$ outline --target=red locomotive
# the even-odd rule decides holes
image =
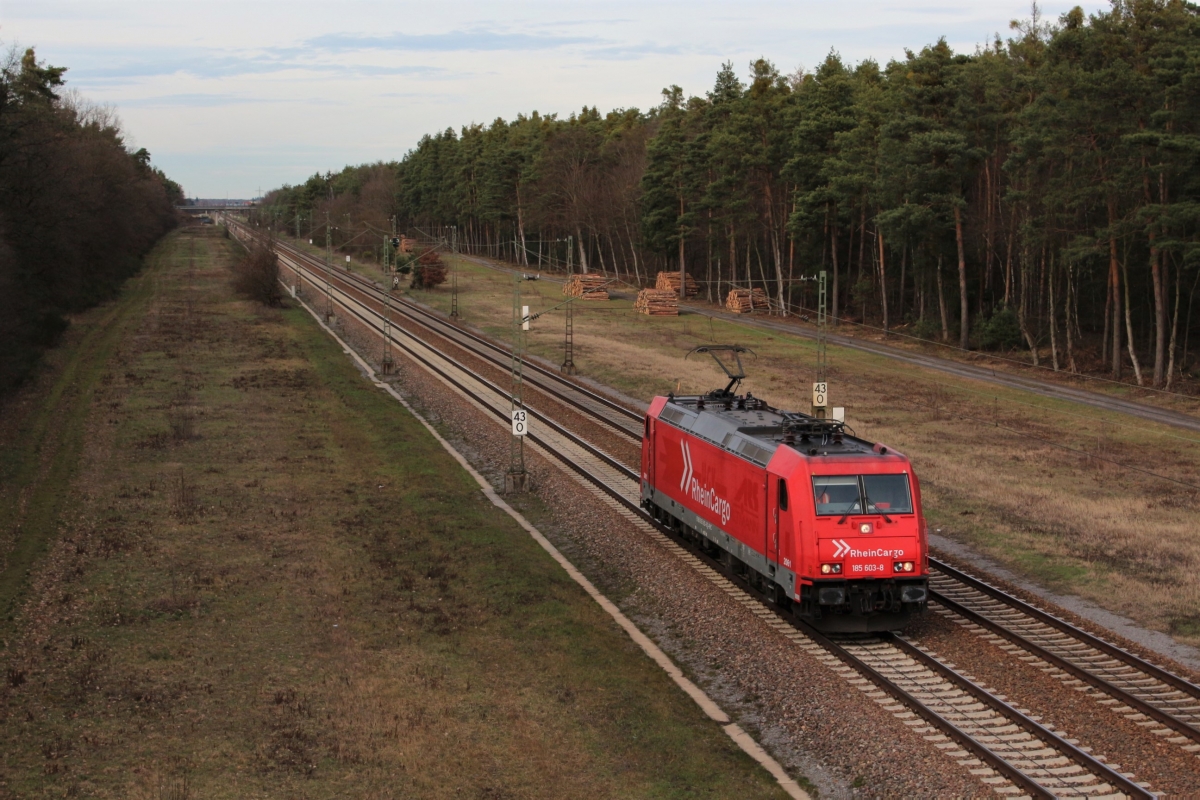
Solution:
[[[702,352],[732,350],[740,368],[734,373],[718,361],[731,379],[728,386],[705,395],[655,397],[645,417],[641,473],[641,503],[653,516],[730,566],[774,600],[821,629],[833,631],[896,630],[926,607],[928,566],[926,523],[921,512],[919,484],[908,459],[897,451],[847,434],[844,423],[776,409],[750,394],[734,394],[742,376],[738,346],[696,348]]]

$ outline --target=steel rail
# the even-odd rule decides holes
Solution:
[[[780,619],[801,632],[873,684],[912,710],[936,728],[1015,784],[1037,797],[1052,798],[1057,796],[1031,776],[945,717],[878,670],[848,651],[835,641],[809,624],[789,614],[727,565],[700,549],[669,526],[661,524],[642,511],[644,518],[676,543],[730,580],[769,609]],[[1153,799],[1156,795],[1044,726],[974,682],[938,661],[904,639],[884,633],[875,635],[878,639],[889,642],[972,697],[1086,768],[1095,775],[1111,782],[1133,797]]]
[[[804,633],[824,649],[895,699],[911,709],[925,720],[1015,784],[1035,797],[1054,798],[1054,794],[1010,762],[989,749],[955,724],[941,715],[876,669],[867,664],[815,629],[805,625]]]
[[[1200,742],[1200,730],[1135,696],[1126,690],[1096,675],[981,614],[930,588],[931,597],[944,607],[1004,638],[1041,659],[1085,682],[1165,726],[1195,741]]]
[[[455,336],[465,338],[500,355],[505,359],[511,359],[511,350],[478,335],[453,325],[426,309],[402,297],[392,297],[393,307],[414,321],[427,327],[437,326],[450,332],[437,331],[440,335],[451,339]],[[526,366],[546,378],[614,411],[631,420],[641,423],[644,416],[604,396],[568,380],[535,362],[526,361]],[[377,295],[377,302],[383,302],[382,297],[387,296],[387,292],[368,280],[353,273],[336,272],[337,277],[344,282],[358,282],[362,290]],[[287,243],[277,242],[277,246],[293,255],[324,268],[324,264],[315,257]],[[558,390],[535,384],[540,389],[570,402],[570,398],[562,396]],[[476,357],[487,358],[484,354],[475,352]],[[497,361],[492,361],[499,366],[507,366]],[[426,319],[417,319],[416,314]]]
[[[1009,593],[939,560],[931,557],[928,562],[942,573],[954,579],[1067,634],[1110,656],[1200,700],[1200,687],[1183,678],[1160,667],[1083,629],[1049,613]]]
[[[640,480],[640,474],[567,429],[544,413],[527,406],[531,414],[557,433],[631,480],[636,482]],[[500,419],[507,419],[504,413],[490,405],[486,400],[449,373],[439,367],[403,342],[393,337],[393,343],[404,350],[408,355],[478,402]],[[509,393],[448,355],[438,353],[441,358],[463,373],[470,375],[498,397],[508,397]],[[342,301],[341,306],[362,323],[382,336],[382,327]],[[541,441],[532,432],[528,435],[544,447],[552,450],[554,445]],[[401,328],[395,328],[414,341],[420,342],[414,334]],[[339,288],[339,292],[348,298],[348,292]],[[313,283],[310,272],[308,282]],[[430,347],[422,342],[425,347]]]
[[[511,351],[485,338],[453,325],[427,309],[404,298],[391,296],[392,308],[416,323],[427,327],[478,358],[489,360],[488,356],[454,340],[455,336],[465,338],[502,356],[506,362],[511,358]],[[328,268],[331,276],[346,284],[357,283],[359,290],[376,295],[375,301],[382,303],[389,293],[373,282],[357,274],[333,269],[317,257],[281,240],[275,240],[276,247],[309,263],[313,268],[324,270]],[[535,362],[526,361],[525,366],[547,379],[620,414],[626,418],[641,423],[644,416],[598,393],[569,380]],[[556,389],[531,380],[526,381],[541,391],[573,405],[576,401]],[[594,415],[608,426],[640,440],[629,431],[598,415]],[[233,222],[249,236],[261,241],[263,237],[239,222]],[[509,364],[493,359],[492,363],[502,369],[507,369]]]
[[[889,635],[887,637],[901,650],[933,671],[959,686],[1005,717],[1013,718],[1029,732],[1067,753],[1078,762],[1085,764],[1089,769],[1115,784],[1134,797],[1153,798],[1157,796],[1129,778],[1044,726],[971,680],[946,666],[902,637]]]

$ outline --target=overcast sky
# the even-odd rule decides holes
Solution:
[[[707,0],[618,2],[379,2],[96,0],[0,0],[0,39],[5,46],[36,47],[39,60],[68,68],[67,83],[93,101],[115,106],[129,136],[193,197],[244,197],[344,165],[401,158],[425,133],[534,110],[566,116],[581,106],[650,108],[659,102],[661,88],[677,83],[689,94],[704,94],[727,59],[745,76],[753,59],[766,56],[784,72],[816,66],[832,48],[851,63],[870,57],[882,63],[945,37],[956,50],[969,52],[998,33],[1007,37],[1009,19],[1029,17],[1029,3],[1018,0],[911,0],[903,4],[864,0],[733,3]],[[1075,3],[1045,2],[1043,16],[1052,20]],[[1083,6],[1090,13],[1108,4],[1091,2]]]

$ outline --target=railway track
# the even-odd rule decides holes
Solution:
[[[1053,666],[1061,680],[1085,691],[1106,694],[1114,703],[1106,703],[1115,712],[1149,728],[1150,732],[1193,753],[1200,753],[1200,687],[1128,651],[1017,598],[993,585],[936,559],[931,559],[931,595],[943,612],[995,640],[1002,640]]]
[[[604,501],[730,594],[761,606],[755,612],[803,648],[837,661],[869,683],[864,692],[881,693],[902,705],[889,707],[895,713],[920,717],[908,723],[1001,792],[1040,796],[1154,796],[1144,785],[1037,721],[1030,712],[1015,707],[917,645],[897,635],[834,639],[823,635],[782,612],[720,564],[692,548],[679,535],[651,519],[640,507],[639,474],[544,413],[529,409],[545,428],[529,436],[536,448],[602,494]],[[1062,622],[1011,596],[939,563],[933,582],[940,608],[1071,675],[1055,658],[1091,676],[1087,684],[1112,699],[1114,711],[1143,717],[1159,726],[1152,731],[1193,752],[1200,750],[1195,720],[1200,711],[1200,689],[1162,669]],[[457,360],[441,353],[408,330],[393,327],[392,344],[488,413],[508,421],[509,393]],[[600,416],[609,429],[640,441],[641,415],[537,366],[539,388],[587,416]],[[333,299],[355,321],[382,337],[383,289],[363,279],[334,271]],[[497,367],[511,358],[506,349],[455,327],[416,305],[405,303],[403,313],[411,321],[453,342],[468,341],[471,354]],[[281,255],[287,266],[323,296],[325,264],[288,246]]]
[[[642,414],[568,379],[564,375],[528,359],[524,364],[524,382],[542,394],[582,410],[596,422],[621,434],[641,442]],[[506,375],[510,369],[512,351],[483,337],[454,325],[444,318],[415,303],[392,296],[390,302],[392,311],[404,319],[429,330],[456,347]],[[364,302],[378,306],[377,313],[389,299],[389,293],[380,286],[356,275],[335,270],[333,276],[342,286],[353,285],[351,291],[357,291]],[[309,269],[325,270],[325,265],[310,255],[286,243],[276,242],[277,249],[285,259],[285,265],[294,262],[305,263]]]

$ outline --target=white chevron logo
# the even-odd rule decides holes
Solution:
[[[684,464],[684,469],[680,485],[680,490],[685,490],[693,474],[693,470],[689,447],[687,441],[682,441],[681,446]]]
[[[850,545],[843,540],[832,540],[836,547],[833,558],[840,558],[851,550]]]

